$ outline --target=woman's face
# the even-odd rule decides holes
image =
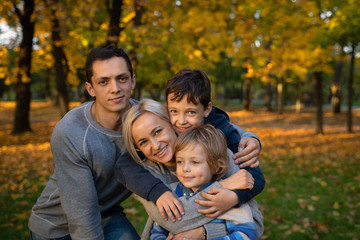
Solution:
[[[132,135],[134,143],[137,148],[143,152],[143,153],[149,160],[162,163],[166,165],[173,165],[174,163],[173,158],[175,142],[177,138],[176,134],[170,122],[167,121],[150,112],[146,112],[134,121],[132,127]]]

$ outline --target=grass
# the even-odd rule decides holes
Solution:
[[[262,239],[339,239],[359,240],[360,228],[360,171],[360,110],[354,110],[354,133],[346,133],[346,112],[335,116],[325,108],[324,119],[324,135],[315,135],[315,116],[312,109],[306,109],[298,115],[288,108],[282,115],[264,112],[260,107],[253,112],[239,111],[234,105],[227,109],[232,121],[246,129],[255,132],[262,141],[261,166],[267,181],[265,189],[256,199],[264,216],[265,232]],[[49,140],[53,128],[60,118],[57,109],[48,103],[40,102],[32,102],[30,115],[33,132],[15,136],[11,136],[14,102],[0,102],[0,239],[29,239],[27,223],[31,208],[45,185],[53,169]],[[147,217],[142,207],[137,201],[130,197],[123,205],[130,219],[140,234]],[[79,103],[72,103],[72,108]]]

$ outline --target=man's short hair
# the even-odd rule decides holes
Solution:
[[[86,74],[86,81],[90,83],[92,83],[91,78],[93,75],[93,63],[98,60],[106,60],[115,57],[122,57],[126,62],[131,78],[133,77],[133,70],[132,66],[131,61],[128,55],[123,49],[112,46],[103,46],[94,49],[88,54],[85,66]]]

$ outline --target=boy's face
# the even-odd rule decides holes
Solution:
[[[176,153],[176,173],[178,178],[180,182],[182,182],[185,187],[190,188],[194,193],[198,190],[212,179],[213,175],[209,166],[206,160],[206,154],[203,148],[200,144],[190,144],[183,149],[177,152]]]
[[[210,114],[212,107],[211,103],[205,108],[201,103],[195,104],[187,101],[187,95],[184,95],[180,101],[172,100],[174,94],[169,94],[167,98],[167,105],[170,117],[171,122],[174,127],[176,132],[180,134],[184,132],[193,127],[202,125],[204,122],[204,117],[206,117]]]

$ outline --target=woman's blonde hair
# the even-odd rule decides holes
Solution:
[[[154,100],[150,99],[143,99],[137,104],[131,107],[124,115],[122,119],[122,131],[124,138],[125,144],[128,151],[132,157],[136,161],[140,163],[141,159],[136,149],[135,145],[133,141],[132,132],[132,127],[134,122],[141,116],[145,113],[149,112],[154,114],[160,118],[170,123],[170,120],[167,109],[160,103]]]
[[[216,180],[222,177],[226,173],[229,159],[228,158],[226,141],[223,133],[219,130],[208,124],[192,128],[181,134],[177,139],[175,146],[175,158],[178,151],[179,151],[191,145],[200,144],[204,150],[206,157],[207,162],[213,175],[213,179],[211,180]]]

